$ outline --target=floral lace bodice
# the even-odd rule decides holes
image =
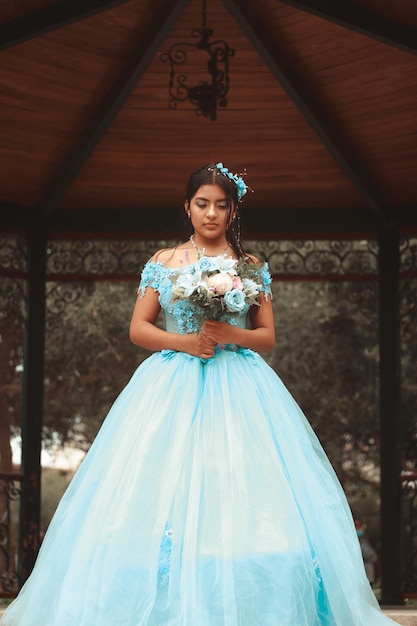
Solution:
[[[182,274],[187,273],[193,264],[183,266],[179,268],[166,267],[163,263],[150,260],[144,266],[139,286],[138,293],[143,295],[147,287],[151,287],[159,293],[159,301],[165,315],[166,331],[185,334],[199,331],[202,322],[200,309],[187,299],[173,301],[173,289],[175,280]],[[246,327],[249,306],[245,305],[240,313],[225,313],[221,316],[220,321],[225,321],[235,326]],[[271,294],[271,279],[266,262],[259,271],[259,278],[262,284],[262,290],[268,298]]]

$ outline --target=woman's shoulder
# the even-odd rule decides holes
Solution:
[[[260,262],[260,261],[255,255],[247,253],[245,253],[245,260],[250,264],[259,264]]]
[[[150,263],[157,263],[166,264],[174,254],[174,248],[164,248],[156,251],[149,260]]]
[[[187,244],[181,244],[174,247],[160,249],[154,253],[150,260],[151,263],[157,263],[169,269],[178,269],[190,264],[190,254],[192,251]]]

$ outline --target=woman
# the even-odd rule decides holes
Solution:
[[[340,485],[318,441],[297,404],[257,351],[271,350],[275,340],[269,274],[265,265],[243,252],[239,240],[237,206],[247,189],[242,179],[220,164],[205,166],[190,176],[184,209],[189,238],[174,248],[161,250],[145,265],[130,328],[131,341],[155,352],[141,364],[113,406],[89,452],[63,498],[50,525],[31,576],[0,622],[5,626],[381,626],[394,623],[382,615],[368,583],[351,514]],[[165,330],[155,324],[161,308],[165,314]]]

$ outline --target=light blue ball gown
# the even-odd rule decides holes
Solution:
[[[365,574],[360,548],[348,504],[333,469],[306,418],[275,372],[253,351],[228,344],[207,361],[185,353],[162,350],[145,359],[113,405],[101,429],[59,505],[45,537],[33,573],[0,622],[2,626],[381,626],[395,623],[381,613]],[[161,263],[149,261],[143,270],[140,291],[150,288],[158,291],[169,332],[187,333],[198,330],[196,310],[188,300],[172,301],[173,278],[187,270],[166,267]],[[260,273],[266,297],[270,295],[270,277],[265,267]],[[247,306],[238,317],[230,317],[230,323],[246,326]]]

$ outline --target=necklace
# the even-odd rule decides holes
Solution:
[[[192,245],[196,251],[198,255],[198,258],[205,256],[205,248],[200,249],[197,245],[194,240],[194,234],[192,234],[189,238],[190,241]],[[215,256],[219,256],[223,254],[227,253],[231,245],[230,242],[227,242],[227,246],[225,250],[217,255],[213,255]]]

